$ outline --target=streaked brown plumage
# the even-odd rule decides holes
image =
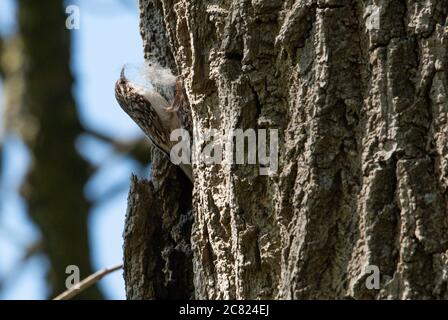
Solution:
[[[173,130],[183,128],[187,130],[191,133],[191,117],[187,111],[188,106],[185,97],[182,79],[178,78],[176,82],[176,86],[171,89],[176,91],[171,95],[175,98],[169,103],[166,98],[154,90],[142,87],[129,82],[125,76],[123,67],[120,77],[116,83],[115,90],[115,95],[118,102],[121,107],[137,124],[154,145],[169,157],[171,147],[176,143],[170,141],[170,135]],[[186,165],[179,166],[192,181],[192,177],[191,166]]]

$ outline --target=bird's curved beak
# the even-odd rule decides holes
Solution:
[[[120,81],[125,82],[127,81],[127,79],[125,75],[125,66],[123,66],[121,70],[120,77]]]

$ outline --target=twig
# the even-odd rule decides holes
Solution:
[[[100,270],[84,279],[79,284],[75,285],[61,294],[54,298],[53,300],[68,300],[74,297],[86,289],[90,287],[95,284],[105,276],[123,268],[123,264],[119,264],[111,268],[107,268]]]
[[[121,141],[110,137],[106,135],[88,128],[82,128],[84,129],[84,133],[104,142],[111,145],[114,149],[116,151],[119,153],[127,153],[139,143],[143,140],[144,142],[146,138],[142,137],[136,138],[132,140],[126,141]]]

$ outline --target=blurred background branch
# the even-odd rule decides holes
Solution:
[[[65,291],[65,270],[68,265],[77,265],[84,277],[94,272],[90,262],[90,253],[87,224],[90,205],[83,195],[83,189],[89,177],[88,165],[75,149],[75,141],[82,132],[72,91],[73,79],[70,69],[70,58],[71,40],[69,31],[65,27],[65,7],[63,1],[40,1],[18,0],[18,15],[19,34],[23,42],[24,61],[23,76],[24,82],[23,103],[25,111],[31,123],[23,127],[22,135],[32,155],[32,166],[22,190],[29,207],[28,213],[41,231],[45,250],[50,262],[50,270],[49,277],[52,289],[51,295]],[[103,297],[96,286],[84,292],[78,297],[86,299],[98,299]]]
[[[84,0],[74,1],[52,0],[41,1],[25,0],[2,0],[0,4],[0,109],[1,114],[0,159],[0,297],[26,298],[35,297],[30,291],[40,278],[45,279],[45,287],[39,287],[37,297],[48,298],[65,291],[66,266],[77,265],[83,278],[113,263],[122,257],[122,228],[131,171],[147,177],[150,158],[148,145],[137,128],[114,102],[113,84],[123,63],[141,60],[136,2],[122,0],[93,2]],[[120,282],[120,288],[92,286],[77,297],[83,299],[100,299],[106,297],[124,297],[123,278],[118,272],[101,281]],[[81,29],[70,32],[65,26],[66,17],[65,7],[73,3],[81,8]],[[28,280],[23,291],[18,292],[19,280],[25,273]],[[122,46],[126,40],[130,45]]]

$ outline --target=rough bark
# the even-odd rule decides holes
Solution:
[[[379,29],[366,28],[366,13],[371,2],[356,0],[226,0],[206,1],[168,0],[140,0],[141,8],[151,8],[150,12],[142,10],[142,32],[148,52],[159,46],[158,37],[150,38],[155,34],[163,34],[161,48],[169,48],[179,74],[183,74],[195,126],[201,132],[209,127],[224,131],[235,128],[277,128],[280,133],[279,171],[275,176],[260,176],[257,166],[196,165],[194,169],[193,224],[191,235],[195,298],[279,299],[320,298],[391,299],[448,298],[447,284],[448,256],[448,129],[447,122],[448,100],[448,0],[385,0],[372,2],[381,8]],[[368,265],[378,265],[381,275],[380,290],[368,290],[365,284]],[[154,14],[159,14],[157,33],[146,24],[154,19]]]
[[[144,299],[194,299],[193,274],[193,261],[190,240],[192,217],[191,205],[192,197],[192,185],[175,166],[169,163],[167,158],[155,147],[151,147],[151,181],[139,181],[136,177],[132,177],[124,233],[124,275],[127,299],[139,300]],[[175,62],[173,58],[164,26],[159,4],[146,1],[141,1],[140,6],[140,29],[143,42],[145,60],[150,59],[176,72]]]
[[[194,299],[192,257],[190,239],[192,219],[191,208],[191,183],[174,166],[170,165],[160,151],[154,148],[152,152],[152,181],[141,181],[132,176],[124,234],[124,276],[126,283],[126,293],[127,299],[139,300],[144,299]]]

